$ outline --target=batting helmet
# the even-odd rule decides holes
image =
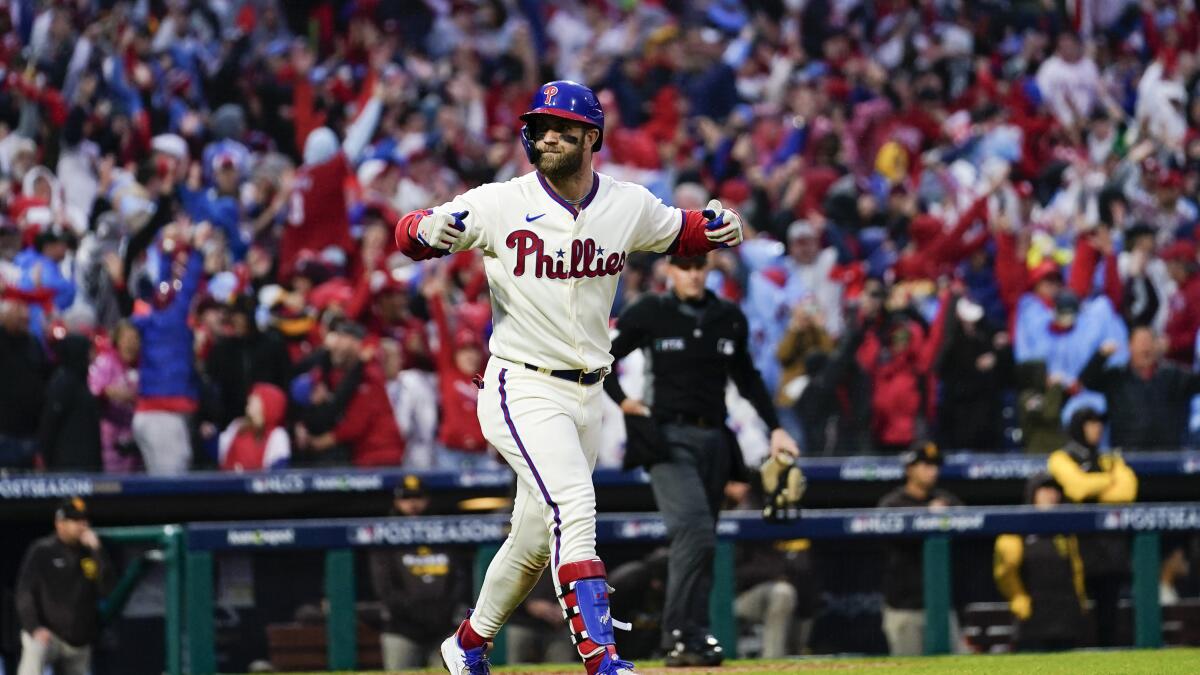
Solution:
[[[598,128],[600,135],[592,147],[593,152],[599,151],[602,146],[604,123],[604,112],[597,98],[591,89],[574,81],[560,80],[545,83],[534,96],[529,111],[521,115],[521,120],[526,123],[521,130],[521,138],[525,151],[531,162],[534,162],[533,151],[534,139],[530,137],[529,122],[533,115],[550,115],[583,123]]]

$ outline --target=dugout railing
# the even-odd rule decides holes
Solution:
[[[135,586],[140,582],[151,563],[161,563],[165,569],[164,607],[163,612],[165,661],[163,671],[173,675],[184,672],[184,638],[189,627],[184,615],[184,565],[187,558],[184,542],[184,527],[177,525],[97,528],[97,532],[108,544],[149,546],[144,553],[131,561],[123,570],[113,591],[100,603],[99,616],[102,623],[110,622],[120,614]]]
[[[951,540],[960,537],[991,537],[1006,533],[1127,533],[1132,535],[1132,577],[1135,647],[1152,648],[1162,645],[1162,623],[1158,597],[1160,532],[1200,531],[1200,503],[1141,505],[1063,505],[1048,511],[1026,506],[1002,507],[957,507],[938,512],[916,509],[804,510],[797,520],[785,524],[767,523],[755,512],[725,512],[720,520],[715,586],[711,607],[714,634],[726,644],[736,644],[736,628],[732,612],[734,573],[732,542],[740,540],[922,538],[924,542],[924,588],[927,625],[925,652],[931,655],[950,652],[948,619],[951,608]],[[246,522],[194,523],[175,529],[152,528],[172,533],[165,541],[179,577],[168,577],[168,610],[177,616],[182,606],[184,627],[168,618],[166,673],[215,674],[213,556],[222,552],[324,550],[324,593],[329,606],[326,623],[328,668],[340,671],[357,667],[354,554],[356,549],[425,544],[476,545],[476,584],[506,533],[507,517],[502,515]],[[667,528],[655,514],[602,514],[597,521],[597,539],[600,544],[654,543],[664,540]],[[128,530],[101,530],[104,537],[128,536]],[[503,639],[499,639],[494,661],[504,661]],[[186,658],[170,657],[186,643]]]

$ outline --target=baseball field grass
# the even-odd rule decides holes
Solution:
[[[1200,674],[1200,649],[1164,649],[1160,650],[1092,651],[1051,654],[987,655],[893,658],[816,657],[774,661],[752,660],[730,661],[718,668],[663,668],[661,662],[640,662],[638,670],[642,675],[770,675],[867,672],[884,674],[955,675],[962,673],[985,673],[989,675],[1117,675],[1140,674],[1153,675]],[[581,675],[583,668],[573,665],[530,665],[492,668],[494,673],[508,675]],[[446,674],[439,668],[417,671],[426,675]]]

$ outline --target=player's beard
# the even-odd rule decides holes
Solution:
[[[580,171],[583,161],[583,148],[582,144],[571,146],[560,144],[560,148],[574,148],[572,149],[564,149],[554,152],[547,152],[536,149],[534,165],[548,180],[557,181],[571,177]]]

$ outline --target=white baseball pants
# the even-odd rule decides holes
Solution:
[[[493,637],[540,578],[547,565],[556,572],[560,564],[596,558],[596,499],[591,476],[600,446],[603,384],[582,385],[526,369],[524,365],[493,356],[488,364],[478,402],[478,414],[485,437],[500,452],[518,477],[510,534],[490,564],[470,623],[478,635]]]

